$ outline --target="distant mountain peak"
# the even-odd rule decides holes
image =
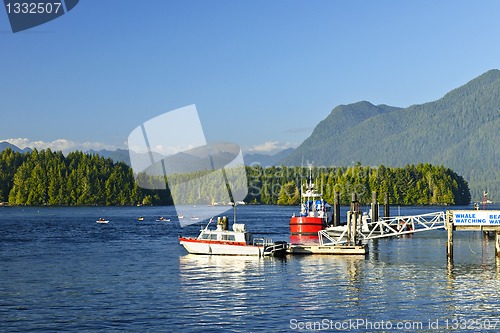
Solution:
[[[275,165],[279,165],[281,161],[291,154],[296,149],[292,148],[287,148],[276,153],[272,155],[259,153],[246,153],[243,157],[246,165],[253,165],[257,164],[266,167]]]
[[[32,150],[31,148],[27,147],[23,149],[20,148],[8,142],[4,141],[3,141],[1,142],[0,143],[0,152],[1,152],[9,148],[15,152],[24,153],[31,152]]]
[[[346,166],[358,161],[366,165],[383,165],[396,167],[408,164],[428,163],[445,166],[454,170],[468,180],[473,197],[487,187],[494,197],[500,197],[500,170],[498,166],[499,155],[497,146],[500,139],[498,128],[500,128],[500,70],[494,69],[484,73],[446,94],[438,100],[405,108],[392,107],[384,104],[378,105],[365,101],[335,107],[327,117],[319,122],[309,137],[291,154],[280,162],[286,165],[300,165],[303,160],[314,161],[315,165],[323,166],[342,165]]]

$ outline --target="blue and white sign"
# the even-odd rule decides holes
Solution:
[[[453,220],[455,225],[475,225],[473,226],[482,225],[486,225],[490,226],[492,225],[496,225],[500,226],[500,211],[486,210],[481,211],[477,210],[465,210],[461,211],[453,211]]]

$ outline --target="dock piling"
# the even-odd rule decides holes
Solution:
[[[361,227],[361,221],[357,221],[361,219],[361,214],[359,200],[358,202],[356,193],[352,193],[352,197],[351,201],[350,210],[347,214],[347,244],[352,246],[357,244],[357,239],[358,227]]]
[[[387,192],[384,195],[384,216],[385,218],[389,218],[390,216],[389,199],[389,196]]]
[[[447,257],[449,262],[453,262],[453,229],[454,227],[453,222],[453,218],[452,214],[448,211],[446,212],[445,221],[445,227],[447,231],[447,240],[446,244],[447,248]]]
[[[337,191],[335,191],[334,194],[334,201],[333,220],[333,226],[339,226],[340,224],[340,193]]]
[[[495,254],[497,258],[500,258],[500,231],[496,231],[495,236]]]
[[[447,230],[447,237],[448,235],[447,242],[447,257],[449,261],[452,261],[453,259],[453,226],[450,225]]]
[[[374,191],[372,193],[371,213],[371,221],[373,222],[377,222],[379,219],[379,209],[377,199],[377,193],[378,192]]]

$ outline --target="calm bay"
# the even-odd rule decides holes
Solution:
[[[369,253],[365,256],[288,256],[283,259],[189,255],[178,243],[178,235],[196,236],[202,223],[195,223],[184,228],[180,227],[173,207],[0,207],[0,330],[4,332],[100,331],[203,332],[378,331],[500,331],[500,260],[495,257],[493,239],[484,238],[480,232],[455,232],[454,265],[448,265],[446,257],[446,231],[440,230],[416,234],[411,237],[375,240],[369,242]],[[238,222],[246,224],[248,230],[259,236],[288,241],[290,217],[297,207],[247,205],[238,207]],[[391,213],[407,215],[438,211],[444,207],[391,207]],[[108,224],[95,223],[100,217],[110,220]],[[172,222],[156,221],[160,216],[170,218]],[[468,209],[472,207],[447,207],[451,209]],[[232,209],[226,213],[232,221]],[[342,207],[343,217],[348,207]],[[498,205],[487,208],[500,209]]]

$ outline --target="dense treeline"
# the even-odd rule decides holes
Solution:
[[[390,204],[407,205],[467,205],[470,201],[470,194],[467,182],[460,176],[448,168],[428,164],[408,165],[402,168],[392,168],[383,166],[375,167],[362,166],[358,164],[351,167],[336,167],[312,168],[312,178],[318,192],[323,193],[325,199],[332,204],[335,191],[339,192],[342,205],[350,202],[352,193],[356,193],[361,203],[371,203],[372,192],[376,191],[379,195],[380,201],[383,194],[388,193]],[[300,185],[304,186],[309,175],[309,169],[302,167],[272,167],[263,169],[257,165],[248,169],[249,187],[249,199],[266,204],[297,204],[300,199]]]
[[[8,149],[0,153],[0,202],[8,202],[13,205],[124,205],[147,204],[173,204],[170,190],[149,190],[141,188],[137,185],[131,168],[122,162],[117,163],[99,156],[80,152],[72,152],[65,157],[62,153],[44,150],[23,154]],[[312,168],[312,177],[318,191],[323,193],[326,200],[332,203],[335,190],[339,192],[342,204],[348,204],[352,193],[357,193],[362,203],[371,202],[371,194],[373,190],[381,195],[388,193],[391,204],[410,205],[464,205],[470,203],[470,194],[467,182],[460,176],[448,168],[427,164],[409,165],[403,168],[377,167],[358,166],[342,167]],[[250,203],[273,204],[297,204],[300,200],[300,187],[309,178],[309,169],[304,167],[274,167],[264,168],[257,165],[246,168],[248,184],[238,177],[230,183],[234,192],[248,191],[245,201]],[[170,184],[174,197],[182,199],[183,203],[208,204],[227,200],[227,189],[217,178],[221,174],[204,172],[200,174],[170,176],[166,181]],[[191,185],[179,192],[173,184],[187,182]],[[144,179],[145,175],[140,175],[142,182],[148,181],[155,182],[159,179]],[[232,170],[226,170],[226,176],[231,180]]]
[[[144,195],[136,185],[131,169],[123,162],[115,163],[110,159],[105,159],[96,155],[85,154],[80,152],[72,152],[66,157],[60,152],[53,152],[49,149],[39,151],[35,150],[26,154],[17,153],[7,149],[0,154],[0,201],[7,201],[13,205],[128,205],[142,202]]]

